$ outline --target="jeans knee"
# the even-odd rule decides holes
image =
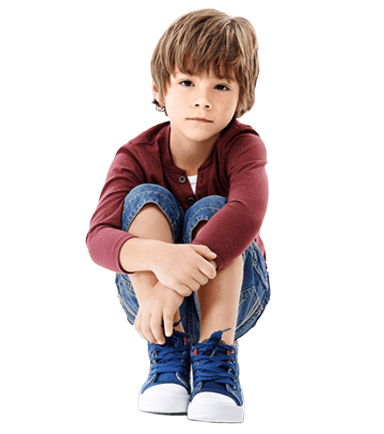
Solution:
[[[195,228],[203,221],[208,221],[220,210],[224,207],[228,200],[222,196],[212,195],[203,198],[197,202],[186,212],[184,220],[183,231],[183,241],[188,244],[192,242],[192,234]]]
[[[210,195],[212,196],[207,196],[199,200],[195,205],[199,205],[195,208],[208,208],[215,212],[219,210],[224,207],[224,205],[229,201],[225,197],[217,195]]]
[[[125,198],[123,212],[134,204],[142,207],[147,204],[151,203],[158,204],[169,201],[173,204],[176,200],[170,191],[163,187],[155,184],[141,184],[134,187],[128,194]]]
[[[128,194],[125,199],[126,202],[128,198],[130,198],[134,197],[138,195],[153,194],[159,194],[172,195],[168,190],[161,186],[155,184],[147,183],[143,183],[145,184],[140,184],[134,187]]]
[[[184,217],[184,213],[181,207],[172,193],[164,187],[155,184],[151,184],[141,184],[133,188],[126,197],[124,201],[122,220],[122,230],[127,231],[133,220],[145,205],[150,204],[156,204],[167,218],[170,224],[174,239],[176,239]]]

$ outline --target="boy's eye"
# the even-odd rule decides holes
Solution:
[[[227,86],[223,85],[217,85],[216,87],[220,90],[229,90],[229,88]]]
[[[226,85],[220,84],[218,85],[217,85],[214,87],[221,91],[225,91],[230,90]],[[194,84],[190,81],[188,80],[184,80],[179,83],[183,86],[188,87],[194,86],[192,85]]]

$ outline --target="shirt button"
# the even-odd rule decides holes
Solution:
[[[187,180],[188,179],[184,176],[180,176],[178,179],[179,183],[184,184]]]
[[[190,205],[194,204],[195,200],[195,198],[193,197],[188,197],[187,199],[187,203]]]

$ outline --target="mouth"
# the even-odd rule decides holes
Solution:
[[[197,117],[193,118],[188,118],[189,120],[201,122],[206,123],[211,123],[214,121],[204,118]]]

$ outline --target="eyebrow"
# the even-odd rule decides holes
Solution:
[[[185,73],[179,71],[175,74],[172,74],[175,78],[180,75],[183,76],[193,77],[197,77],[202,74],[191,74],[187,72]],[[222,81],[235,82],[236,80],[235,78],[225,77],[219,78],[221,77],[214,76],[213,78],[212,76],[212,80]]]

